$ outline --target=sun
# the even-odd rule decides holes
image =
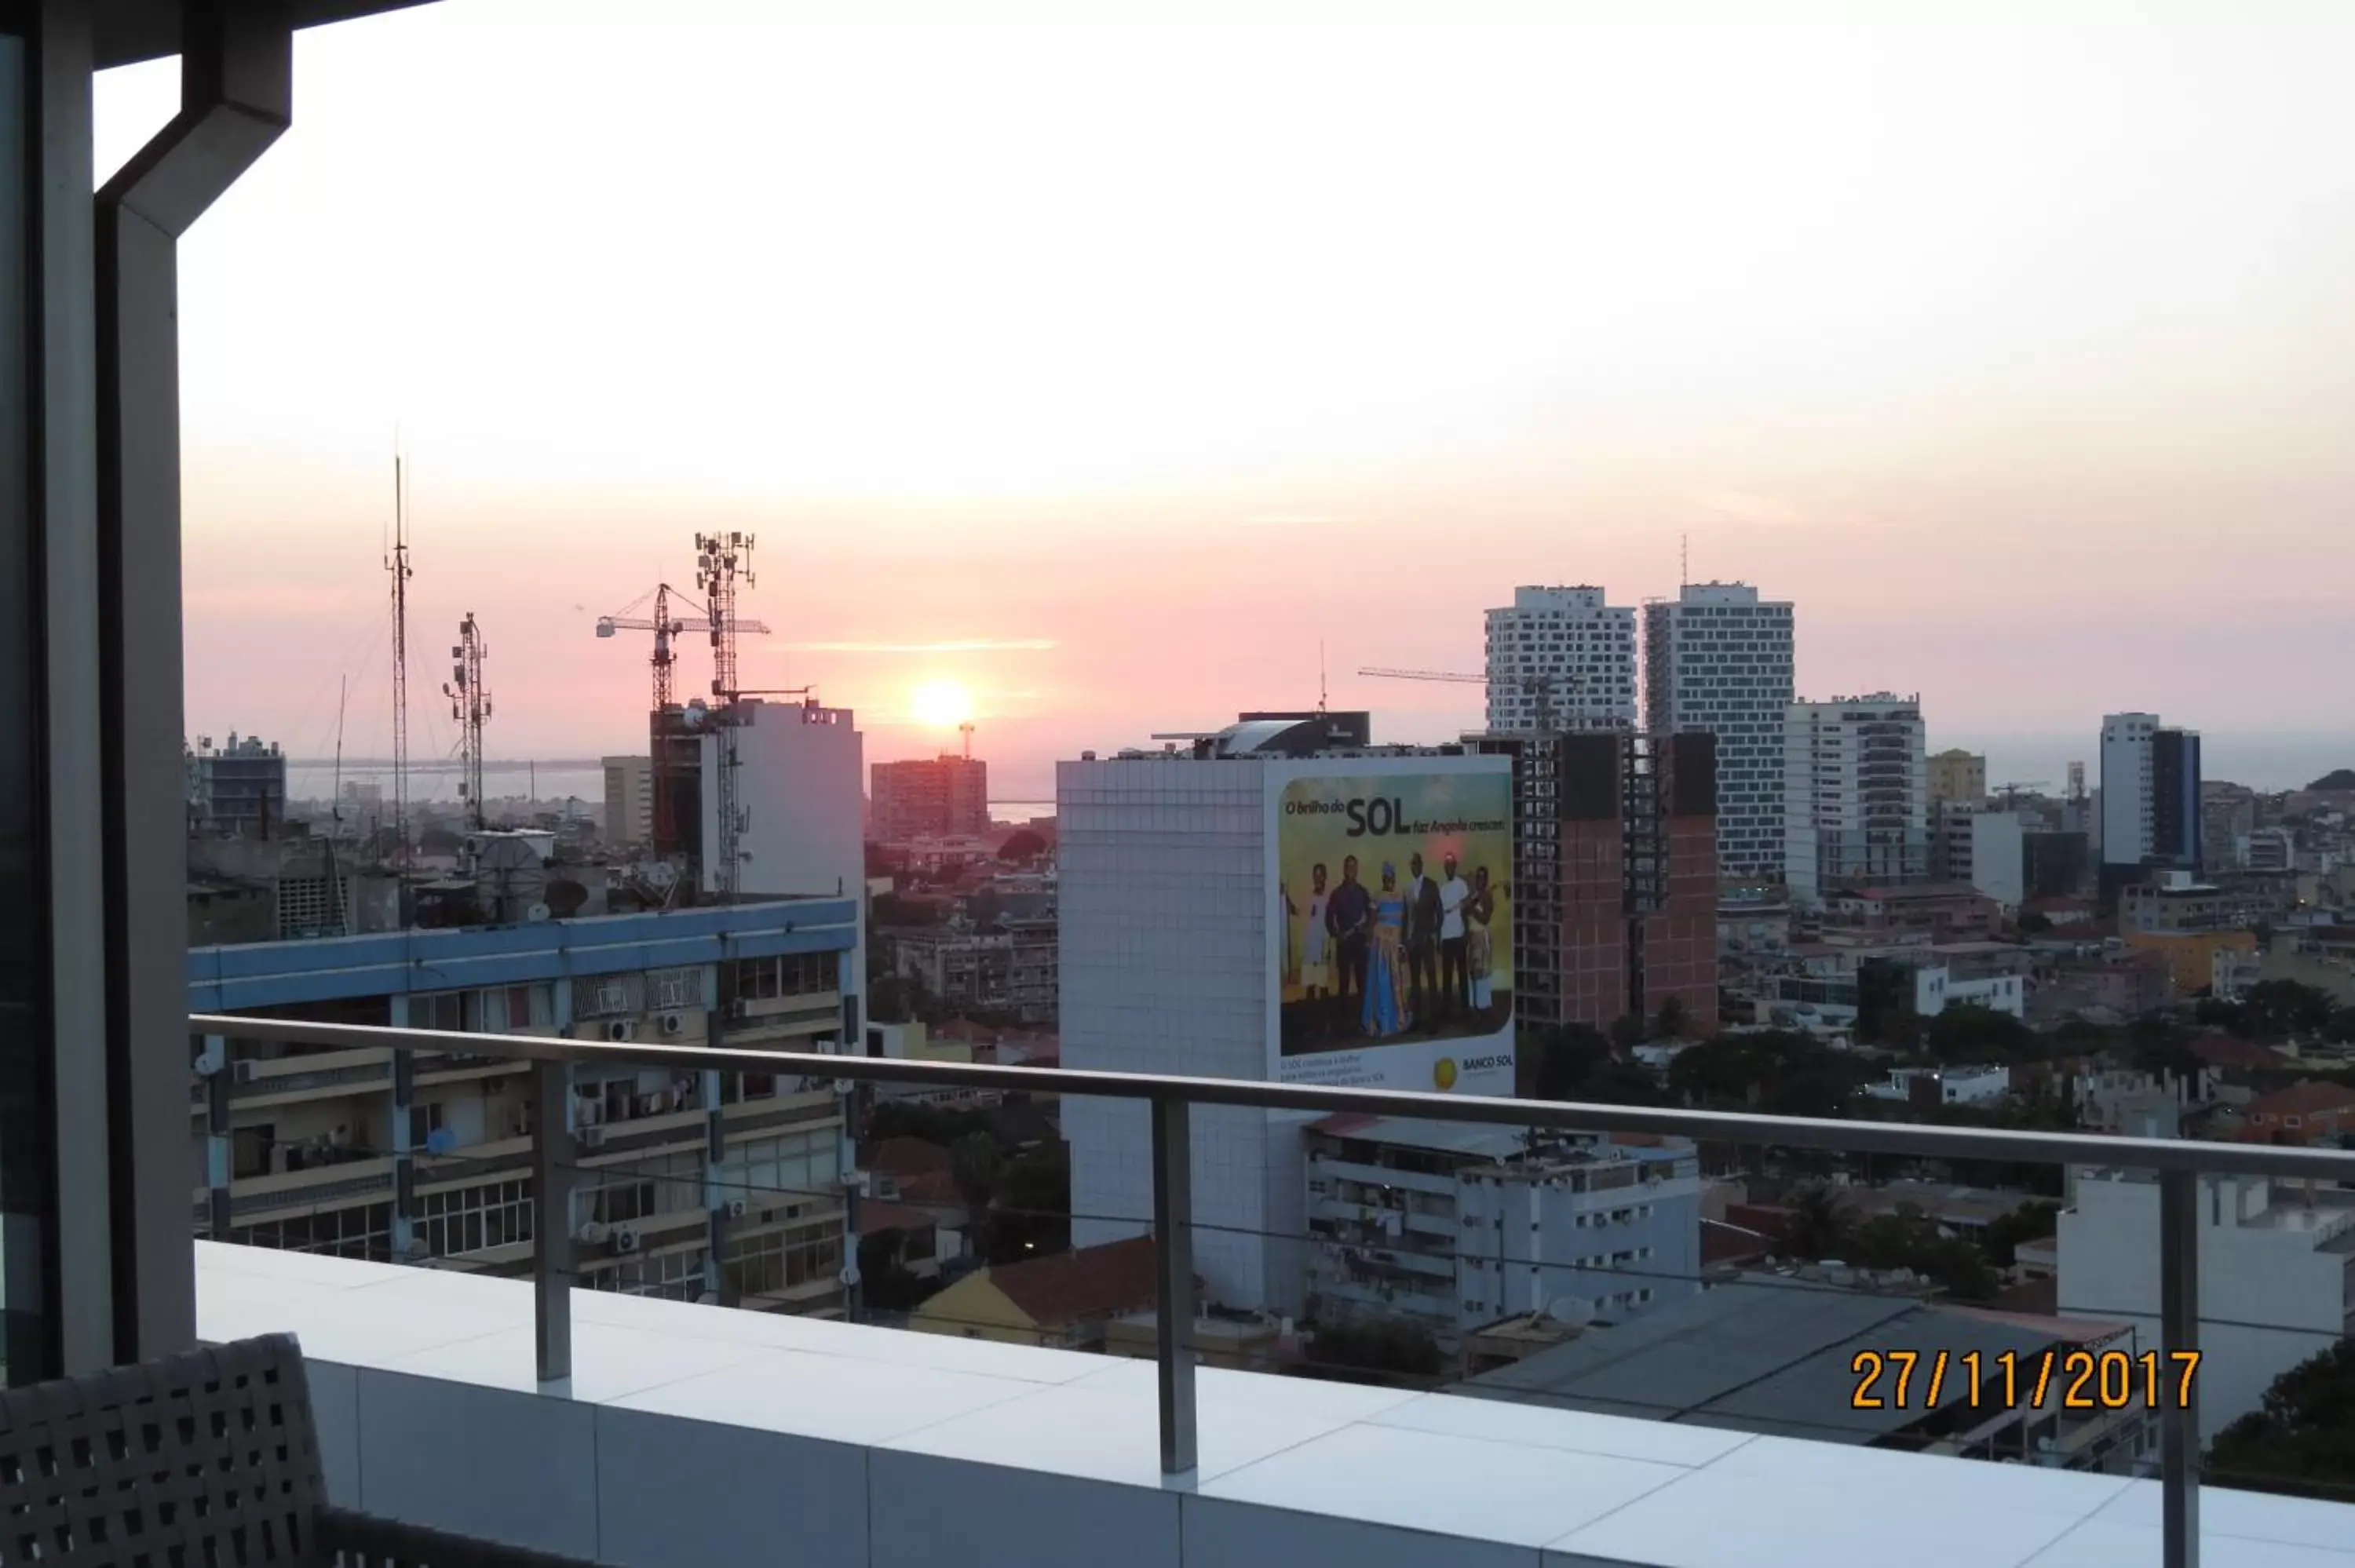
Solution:
[[[970,693],[962,683],[952,680],[935,680],[920,683],[912,694],[912,709],[919,722],[929,726],[945,729],[957,727],[973,717],[974,705]]]

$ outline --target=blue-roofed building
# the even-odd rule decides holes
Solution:
[[[830,1051],[859,1039],[858,904],[852,898],[809,898],[644,913],[191,948],[187,957],[188,1010],[458,1031]],[[293,1250],[508,1274],[528,1271],[535,1231],[528,1065],[462,1054],[308,1049],[236,1041],[206,1043],[190,1103],[199,1234]],[[575,1066],[571,1114],[585,1144],[575,1208],[583,1285],[636,1294],[833,1315],[848,1306],[856,1173],[846,1108],[830,1086],[732,1074]]]

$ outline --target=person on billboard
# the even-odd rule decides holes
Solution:
[[[1418,853],[1410,856],[1408,882],[1403,895],[1405,916],[1402,937],[1411,1016],[1428,1024],[1435,1024],[1438,1019],[1439,943],[1442,911],[1438,883],[1426,876],[1423,856]]]
[[[1287,888],[1283,891],[1286,916],[1301,921],[1299,980],[1305,1000],[1321,1002],[1331,986],[1328,949],[1327,911],[1330,896],[1327,887],[1327,867],[1320,862],[1312,867],[1312,887],[1304,907],[1293,899]]]
[[[1361,1010],[1363,1033],[1377,1039],[1397,1034],[1407,1029],[1412,1019],[1407,1010],[1403,968],[1405,926],[1409,906],[1399,891],[1395,866],[1386,862],[1381,868],[1381,893],[1373,904],[1373,921],[1365,997]]]
[[[1337,1004],[1337,1032],[1353,1032],[1357,1016],[1348,1010],[1353,998],[1362,1003],[1367,989],[1371,899],[1369,890],[1359,881],[1359,861],[1353,854],[1343,859],[1341,883],[1332,893],[1326,907],[1326,928],[1335,944],[1339,971],[1335,994]]]
[[[1472,882],[1472,892],[1463,909],[1466,931],[1466,959],[1470,980],[1471,1001],[1474,1011],[1484,1014],[1494,1006],[1493,975],[1494,959],[1492,923],[1495,917],[1497,891],[1492,885],[1487,866],[1476,867]]]
[[[1471,896],[1471,887],[1458,874],[1457,860],[1452,852],[1444,858],[1444,878],[1436,892],[1441,912],[1438,932],[1444,1000],[1444,1019],[1451,1020],[1460,1012],[1468,1012],[1472,1004],[1468,969],[1468,930],[1465,911]]]

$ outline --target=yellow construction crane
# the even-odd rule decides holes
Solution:
[[[1580,686],[1576,677],[1566,675],[1558,677],[1524,676],[1513,683],[1534,699],[1538,713],[1537,729],[1544,732],[1557,729],[1555,688],[1566,686],[1574,694]],[[1357,673],[1362,677],[1421,681],[1489,686],[1492,683],[1486,674],[1438,671],[1366,667]]]

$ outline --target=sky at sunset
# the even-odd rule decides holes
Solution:
[[[1800,694],[1919,691],[1933,741],[2093,735],[2103,711],[2140,706],[2227,738],[2355,735],[2355,96],[2345,90],[2355,7],[2233,6],[2232,25],[2118,21],[2127,8],[2001,9],[1968,26],[1839,26],[1830,5],[1774,28],[1719,25],[1708,10],[1559,6],[1569,26],[1070,26],[1035,5],[979,28],[928,25],[923,8],[451,0],[303,37],[293,128],[181,249],[189,730],[259,732],[307,757],[333,747],[337,677],[351,680],[346,750],[389,750],[383,546],[396,428],[414,470],[413,747],[449,750],[444,648],[469,609],[490,640],[494,757],[579,756],[643,745],[645,640],[596,641],[593,620],[691,572],[698,529],[757,531],[749,683],[804,685],[860,712],[870,759],[950,747],[935,683],[966,688],[1000,794],[1048,793],[1053,758],[1316,699],[1321,643],[1336,705],[1374,707],[1381,738],[1438,739],[1477,719],[1478,689],[1359,680],[1361,663],[1478,670],[1483,609],[1521,582],[1601,582],[1620,603],[1675,591],[1683,536],[1696,578],[1744,578],[1796,603]],[[102,171],[171,112],[170,65],[112,72],[99,90]],[[680,684],[699,690],[709,662],[690,640]]]

